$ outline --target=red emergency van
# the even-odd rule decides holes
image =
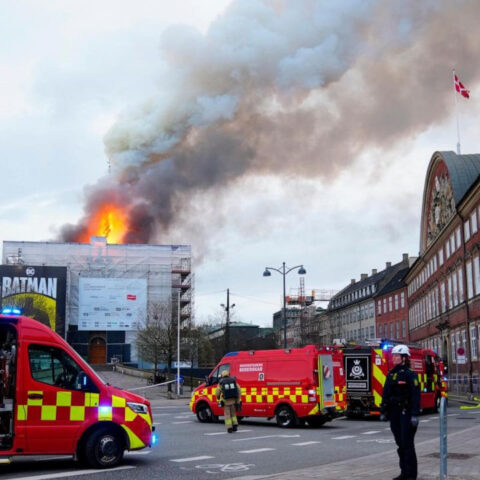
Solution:
[[[76,458],[94,468],[114,467],[122,460],[124,450],[142,449],[155,443],[156,436],[153,432],[151,406],[147,400],[132,393],[115,388],[103,382],[81,357],[58,335],[49,328],[36,320],[20,315],[16,309],[3,309],[0,320],[0,462],[9,462],[12,456],[29,455],[71,454]]]
[[[291,427],[297,424],[306,422],[311,426],[319,426],[333,419],[343,408],[343,400],[345,385],[341,353],[334,348],[310,346],[280,350],[259,350],[232,352],[224,356],[220,362],[206,379],[205,383],[196,388],[192,393],[190,407],[200,422],[211,422],[223,415],[223,409],[218,404],[215,393],[222,371],[229,370],[231,376],[235,377],[241,389],[242,408],[241,417],[265,417],[269,419],[276,418],[277,424],[282,427]]]
[[[367,345],[349,346],[343,349],[347,391],[347,407],[345,412],[347,416],[356,417],[367,415],[379,415],[384,385],[387,373],[394,366],[391,353],[393,346],[399,343],[392,340],[383,339],[381,340],[373,340]],[[436,353],[432,350],[409,344],[411,368],[418,376],[421,394],[421,410],[431,409],[438,412],[441,396],[447,396],[447,387],[444,377],[444,365]]]

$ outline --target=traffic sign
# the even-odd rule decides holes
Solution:
[[[459,347],[457,350],[457,354],[460,356],[466,355],[465,354],[465,349],[463,347]]]
[[[457,364],[466,364],[466,356],[464,355],[458,355],[457,358]]]

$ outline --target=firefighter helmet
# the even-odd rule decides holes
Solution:
[[[406,355],[410,356],[410,351],[408,347],[408,346],[401,344],[393,347],[392,352],[392,354]]]

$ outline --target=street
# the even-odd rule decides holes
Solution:
[[[376,418],[357,420],[340,418],[320,428],[300,427],[289,429],[281,429],[272,421],[262,420],[242,421],[237,433],[227,434],[222,423],[201,424],[190,411],[185,399],[178,401],[178,405],[166,405],[159,401],[153,401],[154,422],[159,436],[159,445],[153,448],[126,454],[121,466],[111,470],[86,470],[74,463],[70,457],[41,458],[37,457],[16,459],[9,465],[2,466],[3,478],[36,480],[57,478],[128,479],[164,478],[173,479],[247,478],[291,471],[359,458],[378,453],[395,451],[393,439],[387,423],[380,423]],[[480,422],[480,410],[461,410],[452,401],[448,411],[448,430],[450,434],[467,429]],[[438,414],[426,414],[421,416],[421,422],[416,438],[416,444],[438,438],[439,429]],[[420,479],[422,471],[422,457],[419,457]]]

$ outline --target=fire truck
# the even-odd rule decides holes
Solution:
[[[345,414],[350,417],[360,417],[364,415],[379,415],[384,385],[387,373],[394,366],[391,353],[393,346],[400,343],[392,340],[384,339],[380,340],[373,340],[365,345],[349,346],[343,349],[346,380],[346,398],[347,406]],[[418,376],[421,394],[421,410],[427,410],[438,411],[441,397],[447,395],[447,387],[444,375],[444,364],[433,350],[409,344],[411,368]]]
[[[15,308],[4,308],[0,317],[0,463],[9,463],[12,457],[20,455],[72,455],[78,460],[94,468],[112,467],[121,462],[124,451],[141,449],[156,443],[150,403],[145,399],[132,393],[115,388],[103,382],[89,366],[60,336],[38,321],[24,316]]]
[[[216,400],[215,392],[223,371],[228,370],[231,376],[236,378],[241,390],[242,409],[240,413],[241,417],[264,417],[275,420],[280,427],[292,427],[306,422],[309,426],[316,427],[320,426],[336,417],[345,408],[345,384],[341,350],[331,347],[319,347],[311,345],[305,347],[277,350],[257,350],[233,352],[226,354],[206,379],[205,383],[196,388],[192,393],[190,407],[200,422],[215,422],[224,412]]]

